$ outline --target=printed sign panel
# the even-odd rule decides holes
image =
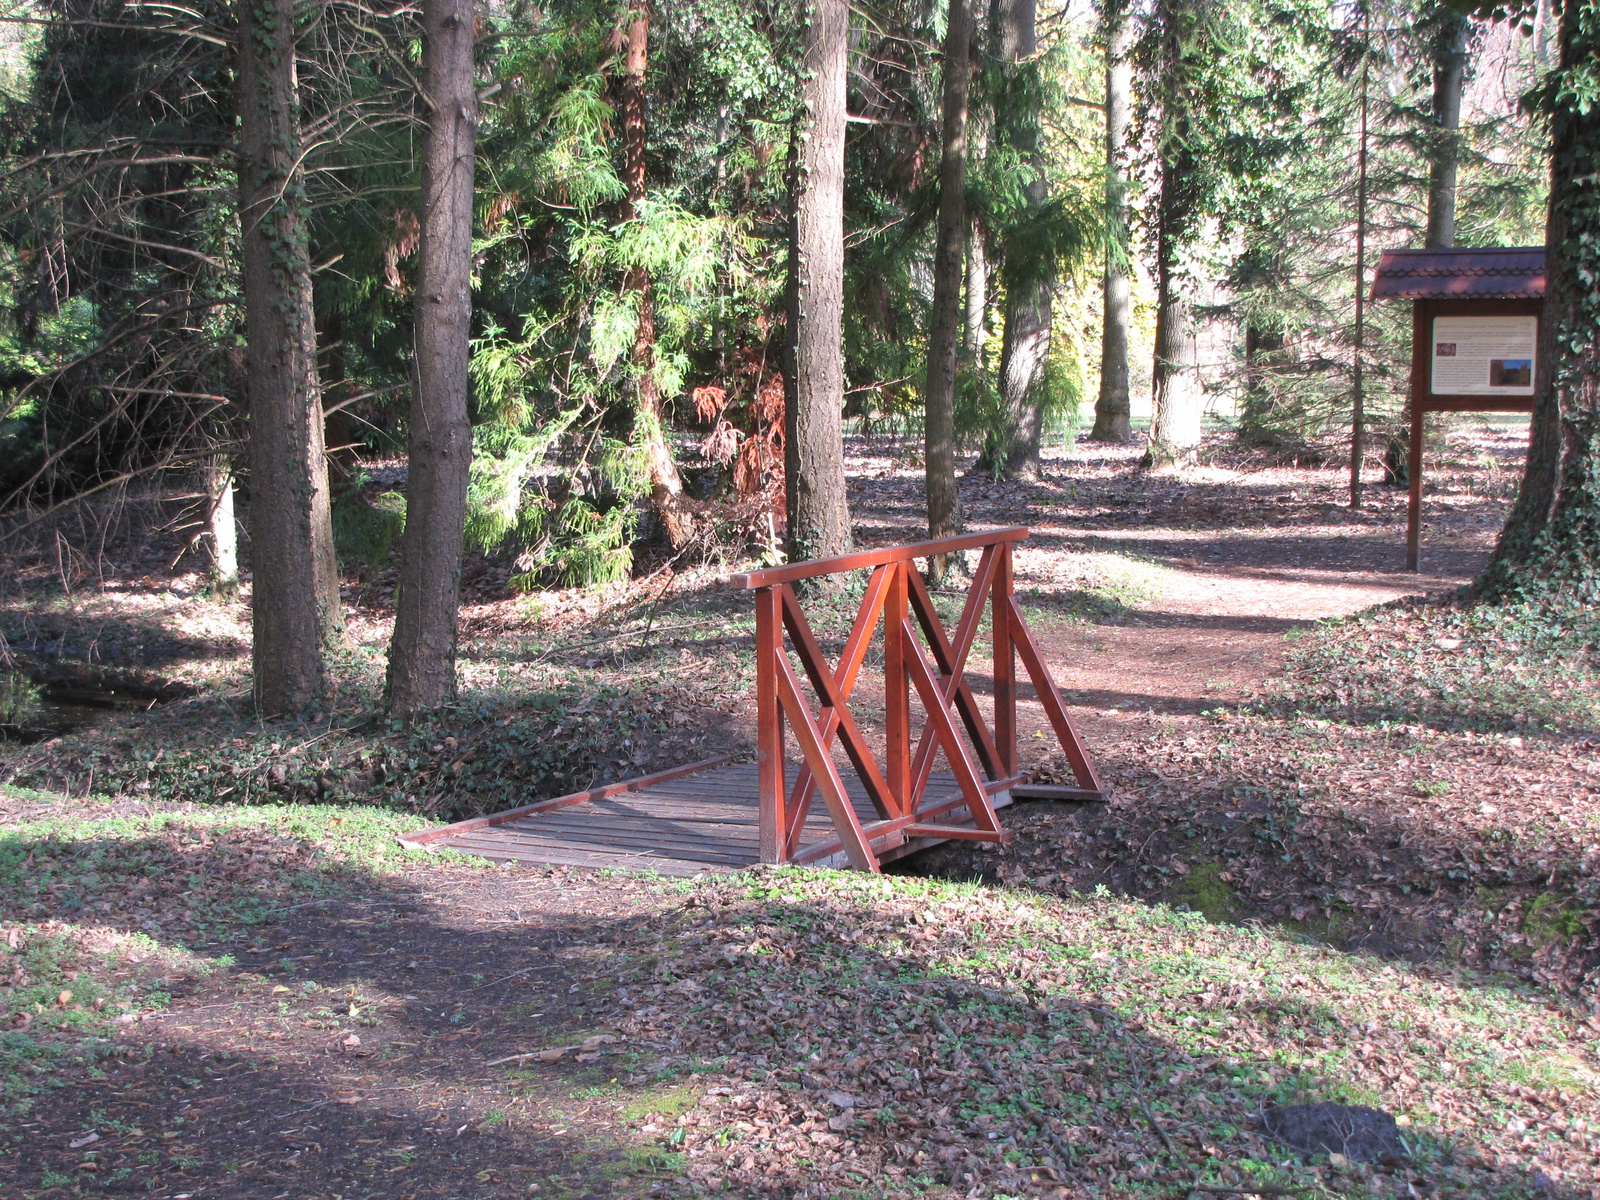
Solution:
[[[1433,395],[1486,395],[1533,396],[1538,317],[1528,316],[1435,317],[1433,328],[1431,390]]]

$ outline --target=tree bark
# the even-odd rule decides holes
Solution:
[[[1365,381],[1364,373],[1366,284],[1365,279],[1365,261],[1368,206],[1368,174],[1370,79],[1369,59],[1370,43],[1370,9],[1364,2],[1361,10],[1362,56],[1358,153],[1355,303],[1355,321],[1352,381],[1352,445],[1350,475],[1350,508],[1359,509],[1361,505],[1366,439]],[[1453,177],[1450,203],[1453,211]]]
[[[1441,7],[1437,18],[1439,23],[1434,44],[1433,111],[1434,128],[1431,134],[1428,197],[1428,223],[1425,245],[1431,249],[1455,246],[1457,178],[1461,146],[1459,131],[1463,89],[1468,59],[1468,42],[1472,23],[1468,16]]]
[[[208,525],[211,556],[210,583],[212,594],[218,598],[231,599],[236,595],[240,581],[239,576],[234,484],[232,466],[227,456],[218,454],[208,463],[207,478],[208,492],[213,497]]]
[[[628,268],[625,286],[637,296],[638,321],[632,356],[636,392],[637,420],[651,482],[652,500],[673,550],[684,548],[694,531],[680,476],[663,430],[660,393],[654,371],[656,342],[651,284],[648,270],[640,264]],[[626,33],[625,66],[621,90],[624,142],[624,181],[628,192],[623,207],[623,220],[634,220],[646,193],[647,106],[645,89],[650,19],[648,0],[631,0]]]
[[[986,232],[981,218],[974,216],[969,221],[966,246],[967,254],[961,366],[980,375],[986,371],[985,348],[989,307],[989,286],[992,267],[985,238]],[[988,125],[981,107],[974,112],[969,97],[967,112],[967,164],[981,163],[988,149]],[[972,55],[977,54],[981,63],[983,43],[978,11],[971,0],[966,0],[967,17],[972,36],[969,42],[969,70]]]
[[[238,98],[242,284],[246,324],[245,388],[250,418],[249,446],[252,552],[253,691],[259,713],[270,715],[307,709],[325,696],[327,682],[323,650],[342,628],[332,541],[305,210],[293,0],[249,0],[239,6]]]
[[[471,0],[425,0],[422,16],[424,85],[429,109],[422,147],[421,230],[415,309],[416,368],[409,434],[406,526],[389,668],[389,703],[393,712],[407,716],[453,702],[458,691],[455,667],[462,545],[472,446],[468,401],[475,134],[478,116],[474,71],[474,12]]]
[[[1089,435],[1093,441],[1126,442],[1132,438],[1128,356],[1132,318],[1127,231],[1128,217],[1126,168],[1131,115],[1133,26],[1124,0],[1104,0],[1106,141],[1105,206],[1113,241],[1107,252],[1103,283],[1103,318],[1100,387],[1095,410],[1095,423]]]
[[[792,156],[790,254],[788,272],[788,357],[785,445],[788,556],[792,561],[845,554],[852,540],[844,471],[842,431],[843,371],[842,359],[844,159],[846,111],[846,57],[849,9],[845,0],[809,0],[802,38],[803,64],[802,115]]]
[[[982,372],[985,368],[984,349],[987,333],[989,266],[982,227],[979,221],[973,219],[968,230],[964,329],[962,355],[963,360],[973,372]]]
[[[970,65],[970,13],[968,0],[949,0],[942,70],[943,104],[943,137],[932,309],[928,341],[925,398],[925,470],[928,528],[931,539],[960,533],[963,523],[955,466],[955,395],[957,364],[963,325],[961,308],[966,226],[966,130]],[[950,556],[936,555],[929,560],[929,582],[936,586],[942,582],[950,567]]]
[[[1161,4],[1158,18],[1162,23],[1162,109],[1160,139],[1161,184],[1157,216],[1157,327],[1152,382],[1154,417],[1151,440],[1141,466],[1157,469],[1192,464],[1202,431],[1203,396],[1199,383],[1190,289],[1194,285],[1181,259],[1194,222],[1193,175],[1198,168],[1191,147],[1189,101],[1185,78],[1185,14],[1173,3]]]
[[[1551,131],[1551,180],[1546,243],[1546,290],[1538,345],[1537,386],[1527,462],[1518,497],[1479,588],[1487,597],[1566,590],[1593,604],[1600,567],[1600,285],[1600,207],[1594,199],[1593,164],[1600,159],[1600,107],[1587,104],[1583,81],[1600,49],[1600,10],[1577,3],[1562,6],[1557,69],[1543,93]]]
[[[1160,273],[1153,386],[1154,421],[1152,438],[1142,464],[1148,470],[1192,464],[1201,437],[1203,401],[1197,378],[1196,342],[1192,326],[1190,301],[1181,282],[1164,261]]]
[[[999,386],[1005,425],[998,474],[1030,480],[1038,475],[1044,401],[1037,389],[1051,349],[1055,271],[1053,262],[1016,263],[1009,260]],[[1032,168],[1033,176],[1026,189],[1029,215],[1039,212],[1048,197],[1040,146],[1042,89],[1036,61],[1036,0],[1000,0],[1000,57],[1005,80],[1007,120],[997,123],[996,131]]]

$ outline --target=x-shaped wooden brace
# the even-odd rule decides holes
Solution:
[[[987,546],[967,599],[953,645],[943,629],[921,576],[910,563],[879,566],[872,576],[836,671],[828,672],[820,649],[791,591],[785,586],[783,600],[785,624],[824,706],[813,731],[819,749],[825,757],[836,732],[844,730],[846,749],[881,817],[912,832],[918,817],[929,819],[966,803],[976,827],[928,827],[926,833],[993,841],[1005,836],[977,767],[955,726],[951,710],[954,704],[988,773],[997,776],[1001,757],[963,673],[995,573],[996,548]],[[933,652],[941,676],[936,682],[917,642],[916,631],[908,616],[901,619],[901,657],[929,717],[911,765],[910,785],[903,805],[876,765],[846,707],[883,609],[897,581],[896,572],[906,581],[911,606]],[[819,779],[824,781],[824,797],[839,826],[830,786],[835,769],[815,770],[808,755],[787,805],[786,854],[793,855]],[[961,801],[949,801],[926,813],[918,812],[937,748],[943,748],[962,793]],[[850,809],[848,822],[858,836],[866,836]],[[797,723],[796,732],[804,749],[805,737]],[[841,842],[849,842],[841,825]],[[802,706],[809,721],[809,706]]]
[[[998,779],[1002,773],[1002,757],[964,674],[966,660],[974,642],[997,567],[997,546],[985,547],[952,641],[947,637],[921,575],[914,572],[910,575],[912,608],[926,636],[941,675],[939,694],[941,706],[948,710],[953,702],[989,777]],[[930,722],[923,731],[912,762],[913,796],[921,798],[933,766],[936,727]]]
[[[836,671],[829,671],[822,651],[789,584],[780,585],[783,621],[823,708],[814,720],[786,654],[778,652],[778,694],[805,759],[786,807],[785,858],[793,855],[814,794],[819,783],[833,822],[853,866],[876,871],[878,866],[830,752],[834,736],[842,734],[846,751],[881,817],[888,820],[905,817],[847,705],[874,633],[897,565],[878,566],[871,578]]]

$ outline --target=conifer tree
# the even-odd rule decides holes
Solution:
[[[1127,0],[1102,0],[1101,25],[1105,63],[1105,216],[1108,232],[1104,271],[1100,387],[1095,408],[1095,421],[1089,436],[1098,441],[1127,442],[1131,437],[1128,357],[1132,318],[1127,235],[1128,208],[1126,175],[1132,95],[1132,53],[1135,29]]]
[[[843,382],[842,339],[844,268],[844,158],[849,7],[845,0],[807,0],[802,45],[801,112],[794,135],[788,280],[789,366],[785,448],[788,524],[787,543],[790,560],[827,557],[847,552],[852,540],[844,471],[842,431]]]
[[[239,190],[246,342],[245,383],[250,421],[251,543],[254,692],[259,710],[268,714],[302,711],[320,700],[328,688],[322,648],[342,625],[332,533],[312,302],[299,89],[296,66],[297,7],[293,0],[240,0],[238,36]]]
[[[1203,398],[1199,380],[1193,312],[1195,283],[1188,258],[1198,221],[1202,216],[1200,202],[1205,168],[1196,151],[1195,91],[1190,72],[1209,18],[1201,9],[1208,0],[1158,0],[1155,13],[1159,42],[1160,115],[1157,142],[1161,177],[1155,229],[1157,308],[1153,377],[1153,418],[1151,440],[1142,464],[1149,469],[1190,463],[1200,440]]]
[[[661,397],[655,369],[656,333],[650,274],[644,264],[634,263],[628,269],[625,287],[636,296],[637,325],[631,358],[638,409],[637,418],[648,466],[653,503],[673,550],[682,549],[694,532],[680,475],[663,430]],[[627,192],[623,205],[623,221],[639,219],[639,207],[646,195],[647,110],[646,75],[649,54],[650,12],[648,0],[630,0],[623,33],[625,64],[621,89],[624,147],[624,182]]]
[[[961,302],[967,217],[965,205],[969,71],[970,18],[967,0],[949,0],[942,70],[943,94],[943,143],[934,271],[934,291],[928,340],[925,403],[925,475],[929,537],[938,538],[958,533],[963,526],[955,472],[955,399],[957,366],[962,332]],[[949,567],[947,556],[939,555],[929,561],[930,583],[939,584]]]
[[[1041,247],[1032,238],[1011,245],[1005,261],[1006,295],[1002,348],[998,380],[1003,426],[1002,444],[996,448],[995,474],[1027,479],[1037,475],[1044,415],[1040,388],[1051,347],[1056,267],[1053,253],[1040,253]],[[1036,0],[996,0],[1001,85],[996,100],[995,139],[1002,140],[1026,173],[1026,216],[1037,217],[1049,197],[1041,148],[1043,92],[1037,55]]]
[[[409,432],[407,520],[389,670],[389,704],[396,714],[409,715],[453,702],[457,688],[455,662],[462,548],[472,448],[469,395],[473,205],[478,104],[474,83],[474,14],[472,0],[425,0],[422,16],[426,129],[423,141],[420,211],[421,236],[416,301],[416,370]]]

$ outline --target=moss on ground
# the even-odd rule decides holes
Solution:
[[[1186,908],[1203,916],[1213,925],[1236,921],[1244,915],[1244,907],[1233,888],[1222,877],[1224,870],[1220,864],[1213,862],[1203,862],[1192,865],[1189,873],[1170,887],[1163,898],[1174,908]]]
[[[1536,950],[1571,940],[1584,932],[1581,910],[1575,897],[1567,893],[1547,892],[1535,898],[1522,919],[1522,927],[1530,947]]]
[[[675,1085],[642,1092],[618,1111],[623,1120],[632,1121],[644,1120],[652,1115],[668,1119],[676,1118],[694,1106],[703,1089],[689,1085]]]

